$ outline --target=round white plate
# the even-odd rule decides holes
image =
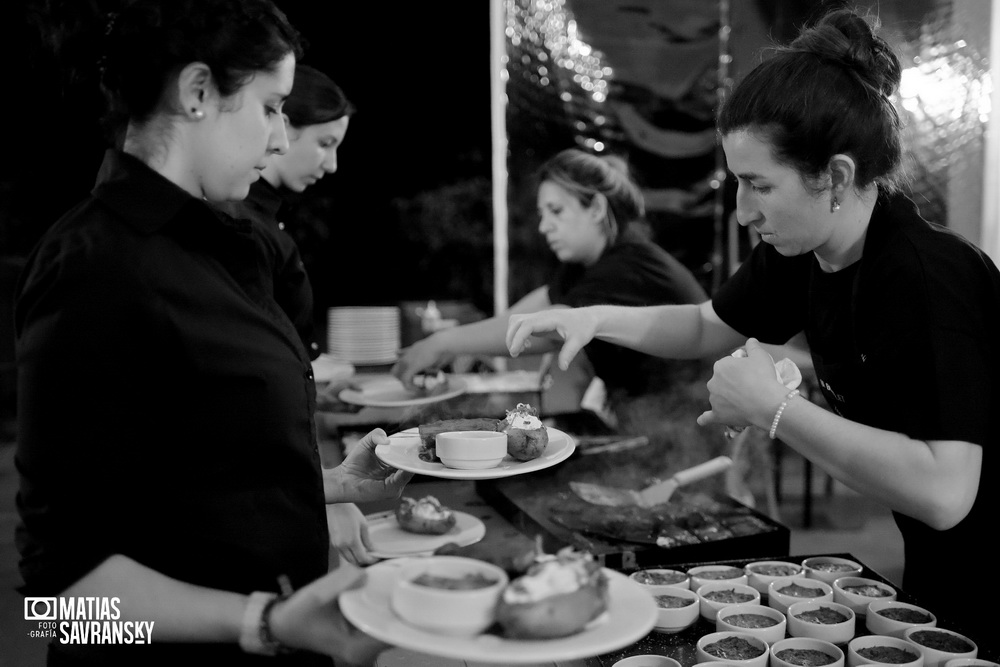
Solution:
[[[454,543],[459,547],[474,544],[482,539],[486,532],[484,523],[478,518],[463,512],[455,511],[456,525],[448,532],[440,535],[418,534],[403,530],[399,525],[394,510],[366,516],[373,548],[370,552],[373,556],[384,559],[414,556],[431,555],[436,549],[449,543]]]
[[[340,392],[339,399],[345,403],[368,407],[407,407],[431,404],[450,399],[462,395],[466,390],[466,383],[458,378],[448,377],[448,391],[430,396],[418,396],[404,388],[401,382],[392,375],[380,375],[367,378],[358,378],[357,389],[347,388]]]
[[[538,457],[529,461],[519,461],[508,454],[495,468],[469,470],[449,468],[439,462],[428,462],[418,458],[421,445],[417,428],[406,430],[390,436],[391,445],[376,445],[375,454],[381,461],[398,469],[438,478],[476,480],[501,478],[535,471],[547,468],[564,460],[572,454],[575,448],[575,441],[565,433],[552,427],[546,427],[548,431],[549,441],[543,453]]]
[[[391,611],[390,600],[392,586],[405,558],[381,562],[366,568],[367,578],[363,587],[344,592],[339,597],[340,608],[346,618],[361,630],[386,643],[432,655],[471,661],[495,662],[500,656],[505,664],[525,664],[580,659],[607,653],[627,646],[644,637],[652,630],[657,617],[657,609],[653,598],[639,585],[620,573],[605,569],[609,585],[609,605],[607,614],[580,633],[568,637],[545,640],[518,640],[490,634],[467,638],[438,635],[406,624]]]

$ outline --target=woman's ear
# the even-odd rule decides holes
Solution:
[[[595,220],[602,221],[605,219],[607,211],[608,203],[606,197],[600,193],[596,193],[593,197],[590,204],[589,209],[594,216]]]
[[[178,75],[177,83],[178,99],[181,113],[190,118],[196,120],[203,118],[206,112],[206,106],[213,96],[215,90],[210,68],[205,63],[193,62],[185,66]]]
[[[856,174],[856,164],[853,158],[845,154],[836,154],[830,159],[829,166],[829,170],[831,181],[831,196],[842,202],[847,191],[854,186]]]

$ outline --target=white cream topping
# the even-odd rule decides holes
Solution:
[[[519,403],[514,410],[507,411],[506,421],[509,427],[525,430],[535,430],[543,427],[541,420],[530,412],[530,405]]]
[[[557,560],[553,555],[537,562],[528,573],[513,582],[504,590],[504,600],[510,603],[519,603],[532,602],[558,594],[571,593],[579,589],[589,579],[585,561],[579,560],[569,562]]]
[[[434,496],[428,496],[414,504],[412,515],[428,519],[439,519],[447,516],[448,510],[441,507],[439,502]]]

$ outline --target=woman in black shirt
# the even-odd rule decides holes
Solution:
[[[836,479],[894,510],[905,543],[904,587],[961,629],[986,640],[984,605],[1000,591],[991,579],[972,595],[962,586],[942,585],[940,571],[957,553],[988,553],[987,537],[995,523],[998,431],[994,420],[1000,406],[1000,271],[982,251],[953,232],[923,220],[910,200],[897,193],[901,150],[898,117],[890,98],[902,79],[899,60],[866,20],[847,10],[832,12],[752,71],[728,97],[717,120],[729,167],[738,180],[737,215],[740,224],[753,226],[763,241],[713,299],[698,306],[669,306],[640,309],[601,307],[515,318],[507,334],[511,353],[519,353],[534,333],[566,338],[559,357],[563,364],[594,337],[668,357],[719,355],[745,344],[745,358],[722,357],[710,382],[711,409],[699,418],[701,425],[756,426],[813,460]],[[831,410],[820,408],[776,382],[770,358],[756,340],[780,345],[804,330],[819,384]]]
[[[337,469],[321,469],[314,430],[315,391],[310,360],[293,325],[274,299],[271,279],[249,225],[218,212],[206,202],[244,197],[271,155],[288,149],[281,107],[290,90],[300,48],[298,34],[269,0],[137,0],[99,27],[101,83],[124,128],[122,150],[108,150],[92,195],[61,218],[35,248],[22,275],[16,306],[19,414],[17,467],[20,474],[18,544],[26,596],[118,597],[122,620],[153,622],[151,641],[141,645],[51,643],[49,664],[175,665],[194,658],[214,664],[244,664],[287,647],[307,650],[281,657],[290,664],[331,664],[325,653],[349,662],[368,661],[384,646],[350,627],[333,598],[364,575],[345,563],[328,575],[329,541],[324,504],[398,496],[410,474],[383,468],[374,456],[374,445],[389,442],[381,430],[370,433]],[[66,401],[67,381],[86,386]],[[277,593],[288,586],[301,590],[286,599]]]

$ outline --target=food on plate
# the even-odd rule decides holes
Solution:
[[[443,393],[448,390],[449,385],[448,378],[442,370],[430,371],[419,372],[414,375],[412,379],[413,384],[416,389],[416,393],[420,396],[433,396]]]
[[[743,570],[735,567],[729,567],[716,570],[707,570],[698,572],[696,577],[707,580],[723,580],[740,578],[745,574]]]
[[[440,462],[436,454],[436,444],[435,439],[437,434],[452,431],[484,431],[495,432],[501,430],[500,426],[505,422],[501,420],[489,418],[461,418],[459,419],[446,419],[419,425],[418,429],[421,445],[418,454],[419,458],[426,462]]]
[[[795,617],[804,621],[817,624],[831,625],[845,622],[850,619],[844,614],[832,608],[822,606],[817,609],[806,611],[795,615]]]
[[[468,573],[458,577],[441,576],[423,573],[412,580],[413,584],[434,588],[449,590],[472,590],[490,587],[498,583],[498,579],[492,578],[482,573]]]
[[[917,653],[893,646],[870,646],[857,649],[856,653],[866,660],[879,663],[902,664],[913,662],[920,657]]]
[[[714,602],[718,602],[734,604],[748,602],[754,599],[754,596],[748,593],[737,592],[734,588],[727,590],[718,590],[706,592],[703,596],[706,600],[710,600]]]
[[[730,624],[738,627],[754,629],[772,627],[780,623],[777,619],[760,614],[746,613],[734,614],[725,616],[725,621]]]
[[[824,589],[804,586],[794,583],[782,587],[774,589],[778,592],[788,596],[805,598],[814,597],[819,597],[825,594],[823,590]]]
[[[892,596],[893,592],[875,585],[869,584],[862,584],[860,585],[855,585],[843,586],[841,590],[848,592],[867,597],[887,597]]]
[[[848,563],[832,562],[818,562],[809,566],[814,570],[826,572],[847,572],[856,570],[856,568]]]
[[[642,570],[632,573],[631,578],[638,583],[650,585],[674,585],[683,582],[688,579],[687,575],[681,572],[662,569],[652,569],[648,570]]]
[[[799,573],[800,568],[792,564],[785,565],[777,564],[756,564],[747,566],[752,573],[768,576],[791,576]]]
[[[528,461],[536,458],[543,453],[548,443],[548,434],[547,430],[538,417],[537,411],[528,404],[518,403],[513,410],[508,410],[506,418],[502,423],[501,430],[508,434],[508,454],[520,461]]]
[[[929,614],[912,609],[901,607],[889,607],[881,609],[875,610],[876,613],[889,619],[905,623],[918,624],[923,624],[930,623],[933,619]]]
[[[909,639],[916,643],[926,647],[949,653],[967,653],[973,651],[976,647],[962,637],[952,633],[929,629],[913,632],[908,635]]]
[[[396,519],[403,530],[414,533],[423,534],[442,535],[451,530],[457,524],[457,518],[451,509],[442,505],[434,496],[429,495],[417,500],[410,497],[403,497],[395,512]]]
[[[814,649],[784,649],[775,653],[776,657],[789,663],[803,667],[818,667],[836,662],[837,658],[825,652]]]
[[[739,660],[749,660],[759,656],[767,649],[757,644],[749,641],[741,637],[730,636],[707,644],[703,647],[703,651],[724,661]]]
[[[606,575],[591,554],[566,547],[554,554],[539,554],[524,574],[511,581],[501,594],[497,608],[497,620],[507,637],[519,639],[544,639],[568,636],[582,631],[586,625],[606,611],[608,603],[608,583]]]
[[[663,608],[668,608],[672,609],[677,608],[682,608],[693,604],[697,601],[692,598],[685,598],[673,595],[665,594],[655,595],[654,598],[658,607]]]

